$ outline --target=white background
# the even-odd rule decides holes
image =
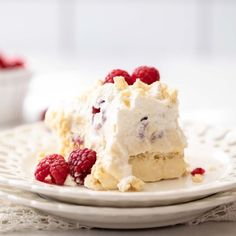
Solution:
[[[141,55],[147,57],[151,56],[161,60],[163,56],[174,55],[182,55],[197,56],[201,55],[222,56],[235,55],[236,51],[236,2],[232,0],[98,0],[40,0],[0,0],[0,49],[23,53],[33,52],[43,54],[49,54],[61,56],[68,53],[82,59],[96,60],[102,57],[104,61],[110,58],[132,58]]]
[[[199,116],[203,119],[214,120],[226,120],[235,121],[236,57],[236,1],[232,0],[78,0],[0,0],[0,51],[10,55],[21,55],[26,58],[34,75],[25,104],[25,113],[26,119],[32,121],[38,118],[39,112],[58,99],[63,99],[77,94],[94,80],[104,78],[109,71],[114,68],[123,68],[132,71],[135,67],[143,64],[156,66],[160,71],[162,81],[178,88],[180,93],[180,109],[191,113],[195,118]]]

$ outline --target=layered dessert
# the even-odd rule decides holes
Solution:
[[[114,70],[107,76],[105,80],[99,81],[87,91],[71,101],[62,102],[49,108],[46,114],[45,124],[55,133],[58,139],[60,149],[59,152],[65,159],[68,164],[68,171],[77,184],[83,184],[87,187],[96,190],[112,190],[129,191],[131,190],[140,191],[145,183],[182,177],[186,170],[186,165],[184,159],[184,149],[186,145],[185,137],[178,123],[178,106],[177,91],[160,82],[159,72],[155,68],[143,66],[136,69],[131,76],[126,72],[122,70]],[[91,169],[85,172],[84,169]]]

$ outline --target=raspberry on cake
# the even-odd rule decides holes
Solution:
[[[136,68],[133,73],[132,76],[132,80],[135,81],[137,80],[135,79],[139,79],[143,82],[147,84],[151,84],[155,82],[160,80],[160,76],[159,72],[156,68],[152,67],[145,66],[141,66],[137,68]]]
[[[46,115],[45,122],[57,136],[59,140],[61,154],[66,157],[76,146],[74,141],[78,136],[81,144],[80,148],[86,148],[94,150],[96,154],[91,172],[84,177],[84,185],[89,188],[97,190],[108,190],[119,189],[120,191],[141,190],[145,182],[153,182],[165,179],[179,178],[186,172],[186,165],[184,159],[184,149],[186,145],[185,137],[178,124],[178,108],[177,91],[169,89],[168,86],[159,81],[159,73],[155,68],[143,67],[137,70],[133,75],[135,78],[133,85],[129,85],[126,78],[119,76],[112,77],[113,82],[101,81],[85,93],[71,101],[61,103],[55,106],[50,107]],[[142,73],[138,70],[145,70]]]
[[[129,73],[123,70],[119,69],[115,69],[111,71],[106,77],[104,83],[114,83],[114,77],[121,76],[123,77],[128,84],[128,85],[132,85],[133,84],[135,80],[133,80],[131,76],[130,77]]]

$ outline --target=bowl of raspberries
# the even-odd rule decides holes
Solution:
[[[0,125],[20,122],[22,118],[22,113],[24,101],[28,88],[29,83],[32,73],[27,69],[25,61],[23,59],[14,57],[14,58],[7,57],[0,53],[0,92],[1,96],[0,103]]]

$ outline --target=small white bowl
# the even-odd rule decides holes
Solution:
[[[26,69],[24,68],[18,68],[14,69],[10,69],[0,70],[0,124],[4,124],[21,121],[22,117],[22,110],[24,102],[25,97],[27,92],[30,79],[32,75],[32,73]]]

